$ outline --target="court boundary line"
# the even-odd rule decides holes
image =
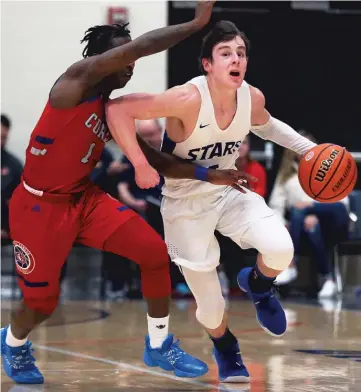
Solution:
[[[116,366],[117,368],[129,370],[136,372],[145,374],[149,374],[155,376],[180,382],[184,384],[188,384],[207,389],[216,389],[219,391],[229,392],[229,388],[221,384],[212,384],[195,380],[190,378],[181,378],[171,374],[164,373],[147,368],[135,365],[120,361],[115,361],[110,359],[93,356],[74,351],[60,349],[55,347],[36,344],[33,344],[34,347],[45,351],[57,353],[70,356],[89,360],[95,362],[104,363],[110,365]],[[251,384],[247,383],[244,383],[245,386]]]

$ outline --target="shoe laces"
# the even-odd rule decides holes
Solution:
[[[177,340],[173,341],[169,349],[165,354],[165,356],[170,363],[171,364],[173,365],[181,359],[186,353],[179,347],[180,342],[177,338]]]
[[[35,350],[31,347],[31,343],[27,342],[21,350],[19,350],[15,353],[10,352],[5,358],[9,365],[10,366],[14,369],[21,371],[26,370],[32,370],[34,367],[35,359],[31,353]]]

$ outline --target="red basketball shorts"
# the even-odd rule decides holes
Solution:
[[[163,266],[166,255],[165,244],[154,230],[136,213],[95,186],[88,189],[76,201],[61,197],[49,200],[45,195],[41,197],[30,193],[21,183],[14,193],[10,203],[10,231],[14,246],[16,270],[24,297],[25,303],[32,308],[49,312],[53,311],[52,306],[45,310],[42,303],[37,304],[38,299],[51,298],[58,298],[60,290],[59,280],[61,269],[74,243],[78,243],[91,247],[125,256],[139,263],[148,261],[147,254],[151,250],[148,244],[155,246]],[[141,232],[144,238],[137,244],[137,236]]]

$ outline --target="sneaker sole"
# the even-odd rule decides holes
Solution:
[[[20,379],[14,378],[11,379],[17,383],[17,384],[26,385],[39,385],[44,384],[44,379],[40,380],[35,380],[25,381]],[[9,378],[11,378],[10,375]]]
[[[222,383],[250,383],[250,377],[244,376],[231,376],[223,379],[219,378],[219,381]]]
[[[244,376],[238,375],[240,376],[231,376],[224,378],[218,377],[220,382],[225,383],[250,383],[250,376]],[[216,360],[214,355],[212,355],[212,358],[218,367],[218,364]]]
[[[176,369],[174,369],[174,373],[177,377],[186,378],[195,378],[200,377],[204,375],[208,372],[208,368],[204,370],[204,371],[197,374],[183,372],[183,371]]]
[[[145,363],[147,366],[152,367],[158,367],[167,372],[173,371],[176,376],[182,378],[195,378],[200,377],[204,375],[208,372],[208,368],[204,370],[204,371],[197,374],[184,372],[178,369],[173,369],[175,368],[169,369],[170,368],[165,368],[160,365],[152,363],[152,364]]]

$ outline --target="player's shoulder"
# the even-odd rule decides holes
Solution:
[[[196,86],[188,82],[181,85],[176,86],[172,88],[178,94],[182,96],[193,97],[199,95],[199,91]]]
[[[51,89],[49,95],[49,99],[51,102],[53,108],[66,109],[76,107],[82,99],[87,90],[88,77],[89,71],[97,56],[91,56],[91,57],[79,60],[66,69],[65,71],[58,79]]]
[[[251,97],[252,107],[264,107],[265,105],[265,97],[263,93],[260,89],[253,86],[249,84],[248,86],[249,86],[250,95]]]
[[[185,84],[173,87],[173,88],[168,91],[172,90],[172,94],[174,98],[176,98],[178,103],[180,102],[183,104],[190,105],[199,103],[201,98],[199,91],[196,86],[189,83],[185,83]]]

